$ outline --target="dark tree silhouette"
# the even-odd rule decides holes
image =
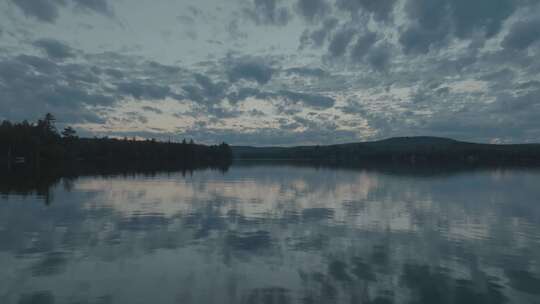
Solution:
[[[231,148],[226,144],[210,146],[197,144],[191,139],[189,143],[160,142],[154,139],[148,140],[101,138],[79,138],[76,132],[72,127],[68,126],[59,134],[55,125],[55,116],[49,113],[35,123],[24,121],[20,123],[14,123],[7,121],[0,122],[0,161],[3,157],[10,163],[24,158],[25,162],[38,164],[44,161],[50,162],[57,161],[112,161],[116,163],[138,163],[142,162],[183,164],[187,166],[196,166],[214,164],[219,165],[229,163],[232,157]]]
[[[72,140],[77,138],[77,132],[71,126],[67,126],[61,133],[63,138],[65,139]]]
[[[356,143],[324,146],[305,146],[285,148],[281,147],[260,148],[248,147],[235,147],[233,150],[236,158],[251,159],[281,159],[312,160],[343,165],[351,165],[361,163],[437,164],[465,164],[469,165],[484,164],[517,164],[524,165],[531,164],[540,165],[540,144],[526,144],[504,145],[469,143],[445,138],[429,137],[403,137],[371,142]]]

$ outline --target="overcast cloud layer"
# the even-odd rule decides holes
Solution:
[[[326,144],[377,139],[394,136],[430,135],[485,142],[540,142],[540,2],[535,0],[193,0],[178,1],[168,0],[5,0],[0,3],[0,119],[33,120],[48,112],[54,113],[61,125],[70,124],[85,136],[132,136],[181,139],[192,138],[200,142],[226,141],[233,144],[270,145]]]

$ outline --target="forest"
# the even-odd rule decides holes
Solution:
[[[433,164],[446,165],[450,164],[471,165],[540,165],[540,144],[487,144],[464,142],[446,138],[423,136],[415,137],[399,137],[376,141],[320,146],[274,147],[260,147],[238,146],[232,148],[234,157],[240,159],[306,160],[350,166],[359,165],[377,166],[390,163],[413,164],[417,165],[424,164]]]
[[[41,119],[33,123],[26,121],[13,123],[5,120],[0,125],[0,161],[10,166],[19,164],[34,165],[47,165],[58,162],[93,162],[108,163],[116,165],[145,163],[146,164],[178,164],[188,167],[194,167],[214,165],[219,166],[230,163],[232,158],[232,152],[230,146],[225,143],[218,145],[204,145],[184,140],[180,143],[176,142],[163,142],[152,139],[143,140],[125,138],[121,139],[104,137],[100,138],[84,138],[77,136],[77,132],[70,125],[59,131],[56,127],[56,120],[53,114],[48,113]]]

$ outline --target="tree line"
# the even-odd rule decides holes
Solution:
[[[445,138],[429,137],[410,137],[392,138],[380,141],[343,144],[324,146],[274,147],[257,148],[253,147],[233,147],[233,153],[236,158],[245,159],[271,159],[294,160],[312,160],[350,166],[357,164],[367,165],[374,164],[378,165],[390,163],[413,164],[456,164],[479,165],[540,165],[540,144],[515,144],[511,145],[470,143]]]
[[[72,127],[68,126],[61,131],[57,129],[55,116],[49,113],[34,123],[24,121],[15,123],[5,120],[0,125],[0,159],[4,158],[9,163],[14,164],[18,162],[33,164],[49,163],[60,161],[93,161],[121,163],[170,163],[183,164],[190,167],[213,165],[220,166],[231,162],[232,157],[231,147],[225,143],[218,145],[204,145],[184,140],[180,143],[176,142],[164,142],[153,139],[141,140],[125,138],[121,139],[104,137],[84,138],[78,136],[76,131]]]

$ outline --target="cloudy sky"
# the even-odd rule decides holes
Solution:
[[[185,137],[208,143],[224,141],[234,144],[269,145],[324,144],[377,139],[394,136],[431,135],[483,142],[540,142],[540,0],[134,0],[1,0],[0,5],[0,119],[34,120],[48,112],[55,114],[60,125],[73,125],[84,136],[132,136],[181,139]]]

